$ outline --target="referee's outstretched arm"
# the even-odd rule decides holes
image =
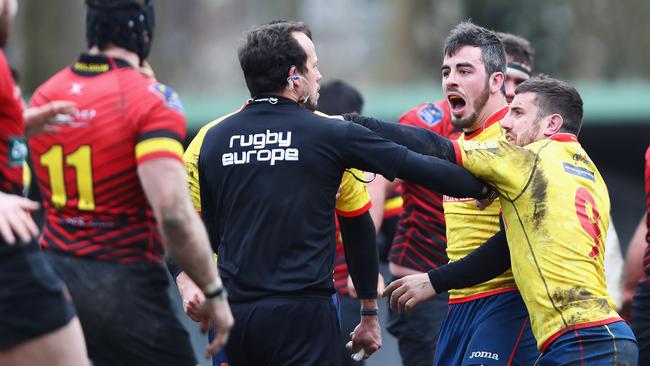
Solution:
[[[424,128],[396,123],[386,122],[370,117],[353,114],[346,114],[342,116],[349,121],[367,128],[382,137],[404,146],[413,151],[421,154],[434,156],[452,162],[456,162],[456,158],[454,148],[451,140],[441,136],[430,130]]]

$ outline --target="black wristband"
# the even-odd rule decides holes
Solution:
[[[360,311],[360,315],[363,316],[378,316],[378,310],[377,308],[367,309],[363,309],[363,307]]]
[[[221,286],[221,287],[213,291],[204,293],[205,298],[209,300],[212,299],[216,298],[223,294],[225,290],[223,286]]]

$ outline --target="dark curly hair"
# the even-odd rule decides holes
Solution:
[[[238,53],[239,60],[251,97],[255,97],[263,95],[282,91],[286,85],[290,67],[294,66],[301,72],[305,72],[307,55],[304,49],[291,34],[295,32],[301,32],[311,39],[311,32],[303,22],[295,22],[280,20],[256,27],[246,33],[245,43],[239,48]]]

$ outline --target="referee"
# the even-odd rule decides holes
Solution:
[[[391,180],[398,176],[453,196],[482,197],[486,190],[484,185],[462,169],[441,160],[413,153],[357,125],[316,115],[312,112],[316,107],[321,76],[310,30],[302,23],[278,21],[255,28],[247,33],[245,42],[239,50],[239,60],[252,98],[243,109],[205,129],[196,160],[202,215],[213,247],[218,253],[218,266],[228,292],[235,323],[225,350],[232,365],[340,365],[340,334],[336,311],[331,299],[334,289],[332,274],[335,252],[334,222],[335,198],[344,170],[350,166],[379,173]],[[352,334],[352,352],[363,350],[368,357],[382,345],[377,315],[376,283],[378,274],[377,251],[372,242],[359,242],[346,250],[347,261],[361,301],[361,321]]]

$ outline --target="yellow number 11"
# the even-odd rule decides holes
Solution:
[[[76,172],[76,180],[79,197],[78,205],[77,206],[79,210],[90,211],[95,209],[93,186],[91,158],[91,150],[89,145],[84,145],[79,147],[76,151],[66,156],[65,161],[66,165],[73,167]],[[60,145],[54,145],[45,153],[40,156],[40,163],[48,169],[49,178],[52,196],[51,199],[55,207],[60,208],[65,207],[67,200],[67,193],[65,185],[63,158],[63,147]]]

